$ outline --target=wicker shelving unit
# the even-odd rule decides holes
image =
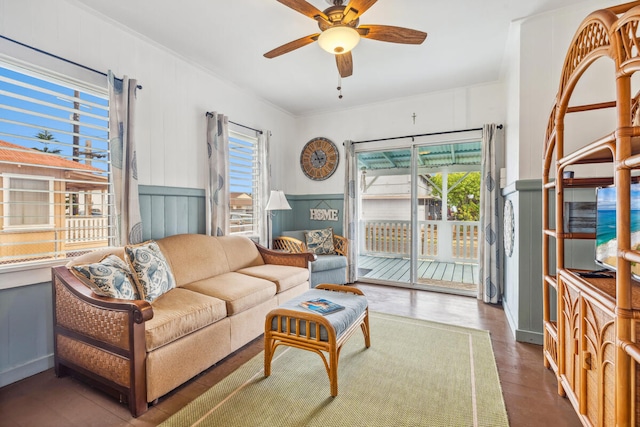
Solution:
[[[568,397],[585,426],[640,426],[640,347],[640,284],[631,278],[631,264],[640,262],[640,252],[631,249],[630,210],[630,186],[633,180],[632,171],[640,169],[640,122],[638,118],[638,96],[632,97],[631,78],[640,68],[640,1],[592,12],[580,25],[568,50],[561,76],[560,86],[548,124],[544,149],[543,184],[543,278],[544,364],[558,375],[558,392]],[[617,233],[617,270],[612,278],[583,278],[565,262],[567,241],[574,239],[595,239],[595,233],[574,233],[564,229],[565,193],[572,188],[595,188],[615,184],[617,190],[616,210]],[[613,61],[615,70],[611,77],[615,82],[616,99],[587,105],[569,106],[573,91],[587,69],[598,59],[607,56]],[[605,108],[615,108],[616,122],[611,124],[611,132],[583,143],[581,148],[565,153],[565,116]],[[611,168],[611,176],[594,178],[562,178],[569,166],[581,164],[608,164]]]

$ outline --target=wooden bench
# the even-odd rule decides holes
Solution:
[[[366,349],[370,347],[370,336],[368,310],[366,298],[361,290],[356,287],[327,284],[321,284],[268,313],[265,322],[265,344],[264,373],[267,378],[271,373],[271,361],[278,345],[285,345],[314,352],[320,355],[330,380],[331,396],[335,397],[338,393],[338,362],[341,348],[359,327],[363,331]],[[318,314],[299,306],[300,302],[316,298],[323,298],[344,306],[344,310],[325,315]],[[328,360],[324,352],[328,353]]]

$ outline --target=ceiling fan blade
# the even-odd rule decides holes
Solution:
[[[316,16],[319,16],[325,20],[329,21],[328,20],[327,16],[321,11],[309,3],[304,0],[277,0],[277,1],[302,14],[311,18],[312,19],[316,19]]]
[[[337,67],[339,71],[340,76],[344,78],[351,76],[353,72],[353,64],[351,52],[347,52],[347,53],[335,55],[336,59]]]
[[[319,33],[317,33],[293,41],[285,44],[274,49],[264,54],[263,56],[270,59],[284,54],[290,52],[294,50],[312,43],[318,39]]]
[[[401,27],[380,25],[363,25],[356,28],[362,37],[381,41],[406,44],[419,44],[423,43],[427,36],[427,33],[420,31]]]
[[[342,24],[347,24],[352,21],[356,19],[377,2],[377,0],[351,0],[344,10],[344,16],[342,20]]]

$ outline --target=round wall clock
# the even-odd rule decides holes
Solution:
[[[337,168],[339,160],[339,153],[335,144],[327,138],[319,137],[313,139],[306,143],[302,150],[300,157],[300,163],[302,170],[306,176],[313,180],[324,180],[328,178],[334,173]]]

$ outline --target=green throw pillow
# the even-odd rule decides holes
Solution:
[[[135,286],[127,263],[115,255],[108,255],[98,263],[72,266],[72,272],[88,286],[95,294],[108,297],[132,300],[140,299],[140,296]]]
[[[318,255],[333,254],[335,250],[333,242],[333,231],[331,227],[326,229],[316,230],[308,230],[305,234],[307,250]]]
[[[171,289],[175,288],[175,280],[168,263],[165,258],[156,242],[149,241],[141,244],[125,247],[125,253],[131,269],[133,277],[136,282],[146,301],[151,302]]]

